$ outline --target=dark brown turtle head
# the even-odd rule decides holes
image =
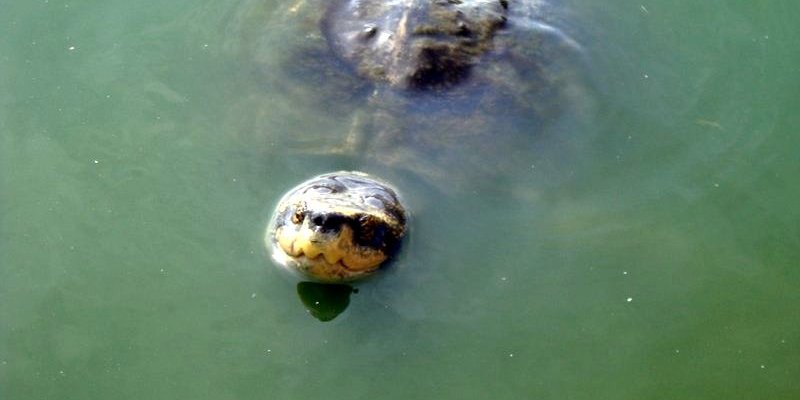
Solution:
[[[323,30],[334,52],[353,66],[361,76],[396,87],[417,89],[446,88],[463,81],[469,74],[471,66],[477,62],[481,56],[491,49],[496,31],[505,24],[507,16],[507,0],[334,0],[323,22]]]
[[[397,251],[406,231],[406,213],[395,191],[385,184],[362,173],[352,172],[336,172],[315,177],[290,190],[279,202],[266,233],[266,243],[277,263],[288,270],[297,272],[304,277],[319,282],[347,282],[365,277],[376,271],[387,259]]]

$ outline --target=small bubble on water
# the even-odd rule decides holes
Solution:
[[[628,302],[632,302],[633,298],[631,297],[629,297],[625,300]]]

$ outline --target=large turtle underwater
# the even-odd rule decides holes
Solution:
[[[286,45],[278,44],[269,49],[283,48],[288,54],[267,67],[268,73],[281,78],[272,84],[287,96],[314,100],[317,110],[326,110],[346,121],[344,129],[305,131],[284,139],[280,145],[302,153],[350,160],[347,165],[383,177],[402,190],[411,179],[450,194],[466,192],[477,187],[502,187],[507,171],[531,166],[531,153],[547,129],[585,111],[586,87],[581,74],[583,58],[579,44],[558,27],[559,14],[550,4],[537,0],[300,0],[273,13],[274,23],[294,33]],[[275,260],[313,280],[325,282],[348,282],[371,274],[397,249],[406,231],[406,212],[393,186],[359,173],[338,172],[314,178],[289,191],[279,204],[265,237]]]

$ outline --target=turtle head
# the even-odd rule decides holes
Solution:
[[[369,275],[375,271],[398,249],[406,230],[406,213],[393,189],[363,173],[347,172],[337,172],[312,178],[289,191],[281,200],[276,209],[265,239],[275,261],[284,268],[297,272],[306,278],[320,282],[344,282],[356,280]]]

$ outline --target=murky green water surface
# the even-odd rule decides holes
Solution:
[[[570,0],[562,5],[586,56],[590,109],[567,128],[545,129],[549,145],[531,147],[529,160],[503,173],[509,192],[484,185],[460,193],[435,191],[424,179],[408,175],[396,183],[414,211],[412,234],[397,264],[383,276],[361,286],[345,312],[327,324],[312,318],[297,297],[295,285],[272,267],[261,240],[271,208],[285,189],[315,174],[348,167],[393,174],[353,158],[303,154],[303,139],[334,146],[353,125],[363,94],[344,94],[337,102],[319,101],[317,82],[289,87],[281,82],[297,29],[275,13],[287,7],[272,0],[136,2],[111,1],[0,1],[0,397],[7,399],[503,398],[574,399],[794,399],[800,397],[800,152],[800,108],[799,2],[690,1],[652,2]]]

